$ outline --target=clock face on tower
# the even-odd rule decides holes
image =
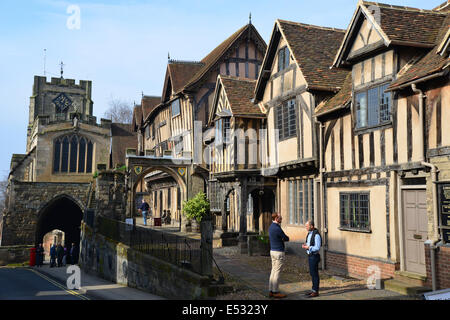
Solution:
[[[63,93],[62,93],[56,97],[53,101],[53,102],[56,106],[56,112],[58,113],[62,113],[67,112],[69,108],[72,104],[72,101]]]

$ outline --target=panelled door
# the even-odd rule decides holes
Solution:
[[[427,239],[427,218],[426,195],[426,190],[403,190],[403,204],[404,228],[405,267],[407,271],[424,275],[426,274],[425,257],[424,243]]]

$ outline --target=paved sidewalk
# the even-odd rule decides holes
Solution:
[[[84,295],[93,300],[164,300],[165,298],[119,284],[116,284],[87,273],[81,270],[81,288],[78,290],[73,290],[80,294]],[[66,273],[68,266],[57,268],[50,268],[48,264],[44,264],[44,266],[39,268],[35,267],[32,267],[33,270],[39,272],[65,286],[68,278],[71,275]]]
[[[218,298],[235,300],[248,299],[268,299],[268,283],[270,272],[270,257],[254,256],[242,255],[237,252],[237,248],[229,247],[214,249],[214,257],[219,267],[225,274],[226,284],[234,284],[239,289],[235,292]],[[371,290],[367,288],[365,280],[337,277],[324,272],[320,270],[321,283],[320,292],[320,296],[313,299],[314,300],[410,300],[415,298],[406,296],[387,290]],[[291,254],[287,254],[280,281],[280,292],[287,294],[286,300],[313,300],[304,296],[304,293],[311,290],[311,282],[309,273],[304,258]]]

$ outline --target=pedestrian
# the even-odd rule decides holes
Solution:
[[[287,295],[279,293],[279,279],[280,273],[283,263],[285,256],[285,246],[284,242],[289,241],[289,237],[285,235],[281,227],[282,218],[280,214],[276,213],[272,213],[272,223],[269,228],[270,253],[272,262],[272,268],[269,281],[269,297],[280,298],[285,298]]]
[[[64,254],[64,250],[61,244],[59,243],[56,250],[57,258],[57,267],[61,267],[62,266],[62,262]]]
[[[140,206],[139,207],[140,212],[141,212],[143,217],[144,225],[145,227],[147,224],[147,217],[148,211],[150,206],[149,205],[145,200],[146,199],[142,199],[142,202]]]
[[[66,244],[63,249],[63,254],[62,265],[65,266],[66,266],[67,262],[68,258],[67,260],[68,252]]]
[[[310,298],[319,296],[319,285],[320,281],[318,269],[319,264],[320,260],[320,252],[319,252],[321,245],[321,237],[318,230],[314,226],[314,222],[310,220],[305,224],[305,227],[308,232],[306,239],[306,243],[302,245],[303,250],[305,248],[308,255],[309,268],[312,281],[312,291],[305,294]]]
[[[78,251],[76,245],[75,247],[75,243],[72,243],[71,249],[70,252],[70,256],[71,264],[77,264],[78,258]]]
[[[43,263],[43,261],[44,257],[43,257],[45,252],[44,251],[44,247],[43,249],[42,243],[40,243],[37,248],[36,251],[36,266],[38,267],[42,267]]]
[[[50,268],[51,268],[55,267],[56,263],[56,246],[54,242],[50,249]]]

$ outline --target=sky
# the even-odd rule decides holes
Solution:
[[[346,29],[357,5],[357,0],[216,0],[126,1],[122,0],[66,1],[36,0],[0,0],[0,178],[8,174],[12,153],[26,153],[26,140],[29,100],[35,75],[44,76],[44,48],[46,52],[46,78],[59,77],[60,61],[64,63],[64,78],[93,81],[92,98],[94,102],[94,113],[99,123],[111,98],[140,103],[141,94],[161,96],[169,52],[172,59],[199,61],[224,40],[248,22],[250,12],[253,24],[268,43],[276,18],[322,26]],[[426,9],[432,9],[444,0],[380,0],[380,2]]]

